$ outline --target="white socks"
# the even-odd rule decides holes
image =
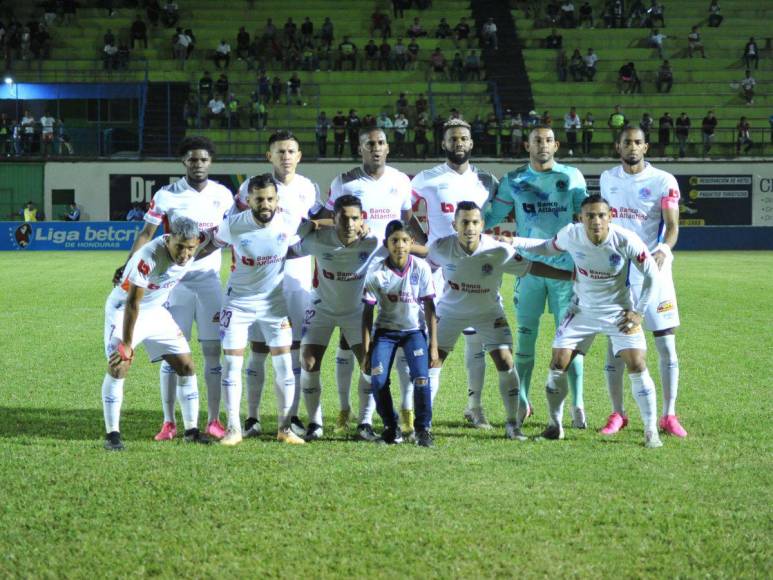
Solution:
[[[607,357],[605,368],[605,373],[607,381],[607,387],[613,411],[625,416],[623,400],[623,387],[625,364],[621,357],[614,357],[611,341],[608,340]]]
[[[208,417],[207,422],[218,420],[221,400],[221,365],[220,361],[221,345],[219,341],[201,341],[201,345],[204,362],[204,375],[207,388],[207,397]]]
[[[103,411],[106,433],[116,431],[120,431],[120,414],[123,397],[123,389],[124,379],[113,378],[109,373],[106,373],[102,384],[102,393]]]
[[[246,380],[247,402],[248,407],[247,416],[257,419],[261,418],[259,408],[265,380],[265,366],[267,353],[260,353],[251,351],[248,360],[246,371]]]
[[[414,409],[413,390],[414,390],[413,383],[410,377],[410,372],[406,358],[403,349],[399,348],[397,353],[395,366],[396,366],[399,378],[401,398],[401,410],[410,410]]]
[[[485,375],[486,359],[482,341],[479,334],[477,333],[470,335],[464,334],[465,346],[465,365],[467,373],[468,395],[467,408],[480,408],[482,405],[481,399]]]
[[[506,413],[506,419],[508,423],[518,423],[519,384],[518,376],[514,367],[507,371],[498,371],[500,393],[503,401]]]
[[[657,433],[657,415],[656,390],[655,385],[647,369],[640,373],[629,373],[633,395],[639,407],[644,425],[645,432],[650,432]]]
[[[548,380],[546,386],[546,395],[548,404],[549,418],[550,424],[554,426],[560,426],[562,421],[564,402],[568,392],[568,378],[566,372],[562,370],[550,369],[548,376]]]
[[[181,405],[184,426],[185,430],[196,428],[198,425],[199,403],[199,395],[197,385],[197,379],[196,375],[188,376],[177,376],[177,395]]]
[[[351,350],[343,350],[339,347],[336,353],[336,381],[339,397],[340,410],[350,410],[350,396],[351,384],[354,368],[355,358]]]
[[[176,371],[165,361],[161,361],[159,372],[160,384],[160,393],[164,418],[164,422],[168,422],[175,423],[175,408],[176,398],[177,378]]]
[[[431,396],[433,408],[434,410],[434,404],[435,398],[439,390],[441,369],[440,367],[436,368],[429,368],[429,383],[431,391]]]
[[[222,390],[227,416],[227,428],[230,430],[236,430],[240,428],[240,409],[242,390],[242,380],[241,376],[243,363],[243,355],[223,355],[222,381]]]
[[[371,385],[371,377],[361,372],[358,384],[359,404],[358,424],[368,424],[372,425],[372,419],[376,406]]]
[[[675,337],[672,333],[671,335],[657,336],[653,339],[659,355],[659,366],[662,385],[663,401],[663,415],[675,415],[675,406],[678,392],[679,374],[679,367],[675,344]]]
[[[318,425],[323,425],[321,402],[321,391],[320,372],[311,372],[301,369],[301,384],[304,401],[307,411],[309,423],[314,423]]]
[[[275,376],[275,393],[277,401],[277,418],[279,430],[288,427],[290,423],[290,412],[295,394],[295,380],[293,372],[292,359],[290,353],[276,355],[272,355],[272,360]]]

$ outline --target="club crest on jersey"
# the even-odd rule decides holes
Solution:
[[[413,271],[415,272],[412,272],[409,279],[411,284],[414,285],[418,285],[419,281],[419,277],[418,272]]]
[[[282,232],[277,236],[277,241],[281,243],[285,241],[288,237],[286,233]]]
[[[557,191],[562,192],[566,191],[568,188],[568,182],[562,179],[557,181],[555,185],[557,190]]]
[[[610,265],[614,267],[619,265],[622,261],[622,257],[618,254],[611,254],[609,257],[609,261]]]
[[[649,187],[644,187],[639,190],[638,195],[639,199],[644,200],[646,200],[650,198],[652,193]]]
[[[247,239],[244,238],[240,240],[239,245],[243,248],[245,248],[249,246],[251,240]]]
[[[534,204],[528,203],[523,203],[522,206],[523,210],[525,213],[536,214],[536,208]]]
[[[361,262],[365,262],[368,258],[370,255],[368,252],[364,251],[362,252],[360,252],[358,256]]]
[[[484,265],[483,263],[481,270],[483,275],[489,275],[491,274],[493,270],[493,266],[491,264],[485,263]]]

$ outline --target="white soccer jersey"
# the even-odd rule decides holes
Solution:
[[[131,284],[146,289],[139,305],[144,308],[162,306],[167,300],[171,291],[183,277],[193,267],[194,261],[193,257],[183,265],[178,265],[172,258],[165,244],[170,235],[164,235],[150,241],[139,249],[129,260],[124,269],[121,283],[113,289],[109,299],[115,303],[124,304]]]
[[[232,270],[227,286],[229,296],[246,297],[269,301],[281,297],[286,255],[291,239],[298,230],[295,219],[283,213],[276,213],[273,219],[266,225],[258,224],[250,210],[227,217],[215,231],[215,240],[220,244],[232,246],[233,258]]]
[[[458,203],[464,201],[472,201],[482,209],[490,197],[496,194],[499,183],[494,176],[471,165],[464,173],[460,174],[444,163],[419,173],[411,180],[414,207],[424,204],[426,210],[428,243],[455,233],[453,226],[454,216]]]
[[[319,204],[320,198],[319,189],[316,183],[301,175],[296,174],[288,185],[278,181],[278,211],[289,215],[296,219],[298,226],[302,219],[309,218],[313,208]],[[312,267],[311,258],[301,258],[288,261],[285,265],[285,273],[284,288],[289,291],[293,291],[301,289],[310,290],[312,283]],[[249,178],[240,185],[236,198],[236,207],[241,211],[248,209],[247,202]],[[300,240],[296,239],[291,240],[291,245]]]
[[[422,259],[410,256],[404,270],[399,271],[390,266],[388,258],[374,263],[366,278],[362,301],[372,305],[378,304],[378,314],[374,325],[379,328],[406,331],[426,328],[423,305],[423,300],[435,296],[434,285],[430,266]]]
[[[410,180],[407,175],[391,167],[386,166],[383,174],[379,179],[375,179],[365,173],[362,167],[355,168],[336,177],[331,185],[330,195],[325,205],[326,209],[333,211],[335,200],[344,195],[353,195],[361,200],[366,221],[372,233],[381,241],[384,237],[386,226],[390,221],[401,219],[401,212],[411,210],[411,187]]]
[[[428,261],[435,266],[442,268],[445,282],[443,293],[437,305],[438,317],[482,319],[501,316],[502,311],[501,300],[499,293],[503,273],[510,273],[516,276],[525,276],[531,270],[531,262],[518,254],[510,245],[497,241],[490,236],[483,234],[477,249],[470,255],[460,246],[457,235],[440,238],[429,247]]]
[[[610,224],[607,238],[597,246],[589,240],[583,224],[569,224],[560,230],[551,243],[556,250],[569,252],[575,264],[575,273],[573,305],[577,311],[589,310],[603,312],[634,308],[635,312],[643,313],[650,297],[653,280],[657,273],[657,267],[646,246],[636,234],[615,224]],[[628,282],[629,270],[631,263],[644,275],[645,281],[638,302],[634,305]]]
[[[600,177],[600,190],[603,197],[609,202],[611,215],[613,222],[637,234],[646,244],[650,251],[654,251],[655,247],[661,242],[664,230],[664,223],[661,209],[670,208],[677,208],[680,196],[679,186],[673,175],[645,163],[645,169],[637,174],[627,174],[621,165],[605,171]]]
[[[297,254],[314,256],[317,261],[313,291],[310,302],[315,304],[315,310],[338,316],[349,314],[354,310],[360,308],[365,277],[374,257],[385,255],[385,249],[381,246],[378,238],[371,233],[348,246],[344,246],[334,228],[326,228],[308,233],[293,249]]]
[[[169,224],[179,217],[186,217],[197,222],[201,230],[207,230],[217,227],[233,204],[233,195],[227,188],[216,182],[210,180],[200,193],[189,185],[187,179],[183,178],[159,189],[154,195],[151,201],[150,208],[144,217],[145,221],[157,226],[163,224],[165,232],[169,230]],[[191,271],[197,272],[213,270],[219,275],[221,260],[220,251],[216,251],[206,258],[197,261]]]

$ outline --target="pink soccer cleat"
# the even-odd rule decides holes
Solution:
[[[683,438],[687,436],[687,432],[681,425],[676,415],[667,415],[660,418],[659,425],[660,429],[666,433],[678,437]]]
[[[608,418],[606,425],[599,431],[603,435],[613,435],[617,433],[628,425],[628,417],[614,411]]]
[[[176,436],[177,432],[175,422],[168,422],[163,423],[161,430],[154,437],[155,441],[164,441],[173,440]]]
[[[212,437],[219,440],[225,436],[227,432],[224,426],[217,420],[212,421],[207,424],[206,433]]]

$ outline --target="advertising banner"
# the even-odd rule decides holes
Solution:
[[[130,250],[138,233],[144,227],[144,222],[0,222],[0,251],[17,250]]]

